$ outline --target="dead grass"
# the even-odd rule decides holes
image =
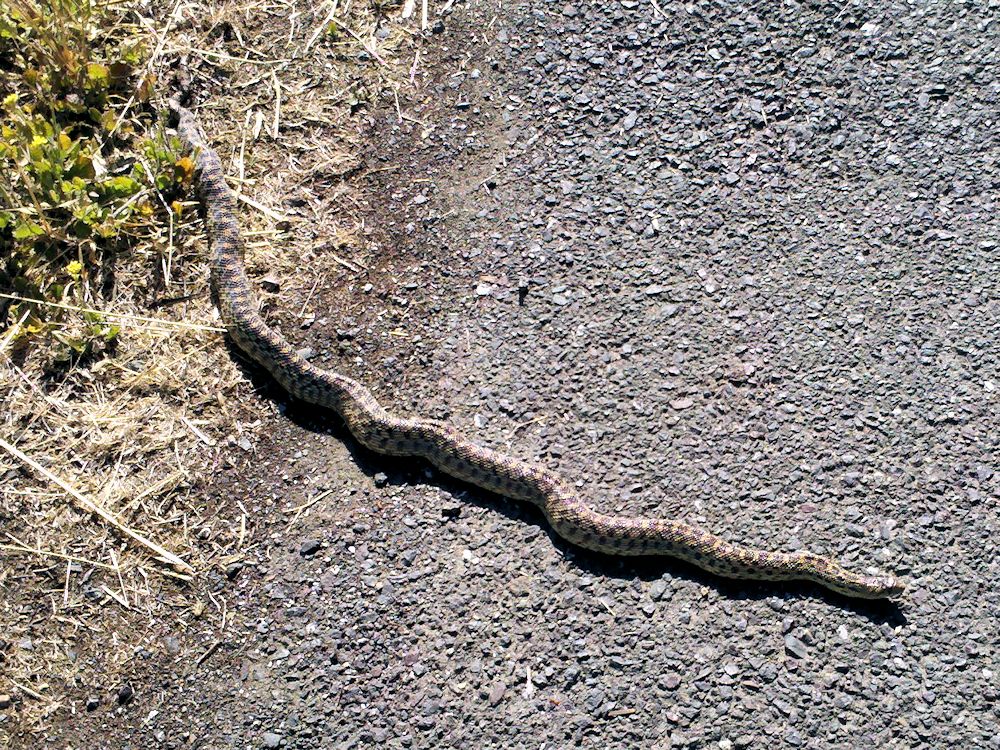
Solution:
[[[0,580],[0,705],[8,695],[12,706],[0,709],[0,740],[14,721],[38,733],[68,710],[82,711],[66,696],[123,681],[141,651],[160,651],[164,625],[221,639],[237,613],[202,584],[204,574],[239,559],[253,539],[253,520],[237,500],[222,508],[208,507],[200,495],[216,466],[248,461],[262,408],[227,347],[210,296],[201,227],[192,202],[179,212],[161,204],[138,240],[114,258],[112,280],[63,297],[58,326],[47,334],[25,339],[23,315],[0,320]],[[242,201],[250,274],[274,276],[307,302],[282,314],[308,322],[310,290],[334,273],[356,272],[366,263],[349,178],[361,167],[356,148],[367,108],[416,83],[421,42],[421,4],[404,20],[401,7],[330,0],[321,3],[173,2],[158,5],[152,18],[143,5],[118,2],[112,7],[144,43],[159,96],[186,77],[206,129],[217,144]],[[82,307],[121,327],[113,346],[93,357],[56,362],[54,333],[70,333],[87,322]],[[157,127],[138,96],[115,102],[119,122],[134,127]],[[164,203],[150,188],[149,200]]]

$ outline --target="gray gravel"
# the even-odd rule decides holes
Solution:
[[[371,158],[405,166],[370,178],[366,219],[382,252],[375,272],[348,293],[320,289],[317,310],[348,309],[304,332],[284,327],[323,364],[347,368],[403,410],[448,420],[485,443],[555,466],[603,511],[683,517],[731,538],[778,550],[806,549],[904,576],[910,588],[900,607],[850,603],[810,587],[721,582],[682,564],[617,561],[576,551],[550,536],[536,512],[455,485],[417,464],[380,459],[359,450],[332,421],[291,406],[275,417],[255,471],[231,480],[259,518],[257,557],[217,587],[241,619],[218,656],[162,687],[170,702],[133,734],[155,734],[163,747],[800,748],[998,748],[998,554],[997,399],[998,281],[998,4],[899,4],[876,12],[857,4],[625,2],[456,7],[445,26],[437,82],[410,112],[437,127],[427,136],[386,109],[375,126]],[[291,528],[276,508],[298,506],[326,489],[330,497]],[[147,715],[138,685],[133,710]]]

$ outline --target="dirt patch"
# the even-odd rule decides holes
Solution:
[[[75,714],[98,717],[128,709],[148,685],[148,674],[185,664],[200,665],[224,644],[236,617],[220,587],[237,576],[260,544],[254,498],[226,491],[260,461],[258,443],[280,419],[268,383],[226,346],[209,293],[205,250],[196,204],[192,199],[155,242],[119,259],[111,309],[127,322],[114,351],[49,377],[37,357],[19,360],[2,370],[8,431],[19,454],[5,453],[0,468],[5,479],[0,552],[10,564],[2,572],[4,634],[0,656],[5,661],[0,734],[8,744],[14,726],[24,742],[39,742],[51,725]],[[269,13],[247,14],[235,5],[211,14],[183,3],[160,8],[145,23],[163,96],[186,87],[225,160],[241,198],[249,267],[262,284],[263,310],[285,332],[308,336],[310,327],[338,342],[330,315],[314,305],[320,299],[356,299],[366,279],[379,280],[392,260],[375,254],[392,243],[366,228],[359,184],[370,161],[361,133],[420,88],[429,73],[419,60],[440,38],[421,34],[419,19],[399,20],[399,9],[351,8],[349,3],[281,19]],[[149,557],[150,549],[121,531],[124,525],[184,560],[184,567],[159,564]],[[115,522],[109,525],[86,511],[99,504]]]

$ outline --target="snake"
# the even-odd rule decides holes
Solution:
[[[397,416],[385,408],[365,385],[339,372],[318,367],[303,357],[262,318],[244,265],[235,195],[227,185],[223,166],[194,113],[174,98],[169,100],[169,115],[182,147],[193,155],[195,191],[201,205],[209,248],[211,282],[221,318],[232,341],[249,358],[263,368],[294,398],[338,413],[355,440],[370,451],[390,457],[420,457],[450,477],[503,497],[536,505],[557,535],[576,547],[616,556],[664,556],[680,559],[714,575],[734,579],[811,582],[849,598],[888,599],[904,593],[903,581],[893,575],[853,573],[832,559],[807,551],[783,552],[765,551],[737,544],[681,520],[603,514],[586,503],[571,486],[546,467],[493,450],[466,439],[453,427],[437,421]]]

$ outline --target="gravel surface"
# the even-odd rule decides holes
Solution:
[[[170,664],[126,701],[80,719],[162,747],[803,748],[998,748],[998,589],[997,363],[1000,152],[997,5],[914,3],[873,11],[855,3],[619,4],[458,5],[446,21],[436,82],[401,125],[393,110],[380,113],[367,162],[402,167],[368,174],[365,216],[379,254],[370,275],[319,287],[312,305],[326,315],[304,332],[287,319],[285,330],[321,364],[345,368],[402,411],[448,420],[485,443],[556,468],[602,511],[682,517],[730,538],[777,550],[806,549],[904,576],[910,588],[899,606],[853,603],[811,587],[722,582],[679,563],[616,560],[580,552],[552,537],[535,511],[456,485],[420,465],[379,458],[360,450],[336,423],[269,392],[277,408],[251,471],[221,471],[205,502],[244,501],[255,518],[253,556],[214,585],[238,619],[221,646],[200,663]],[[296,520],[282,512],[330,492]]]

